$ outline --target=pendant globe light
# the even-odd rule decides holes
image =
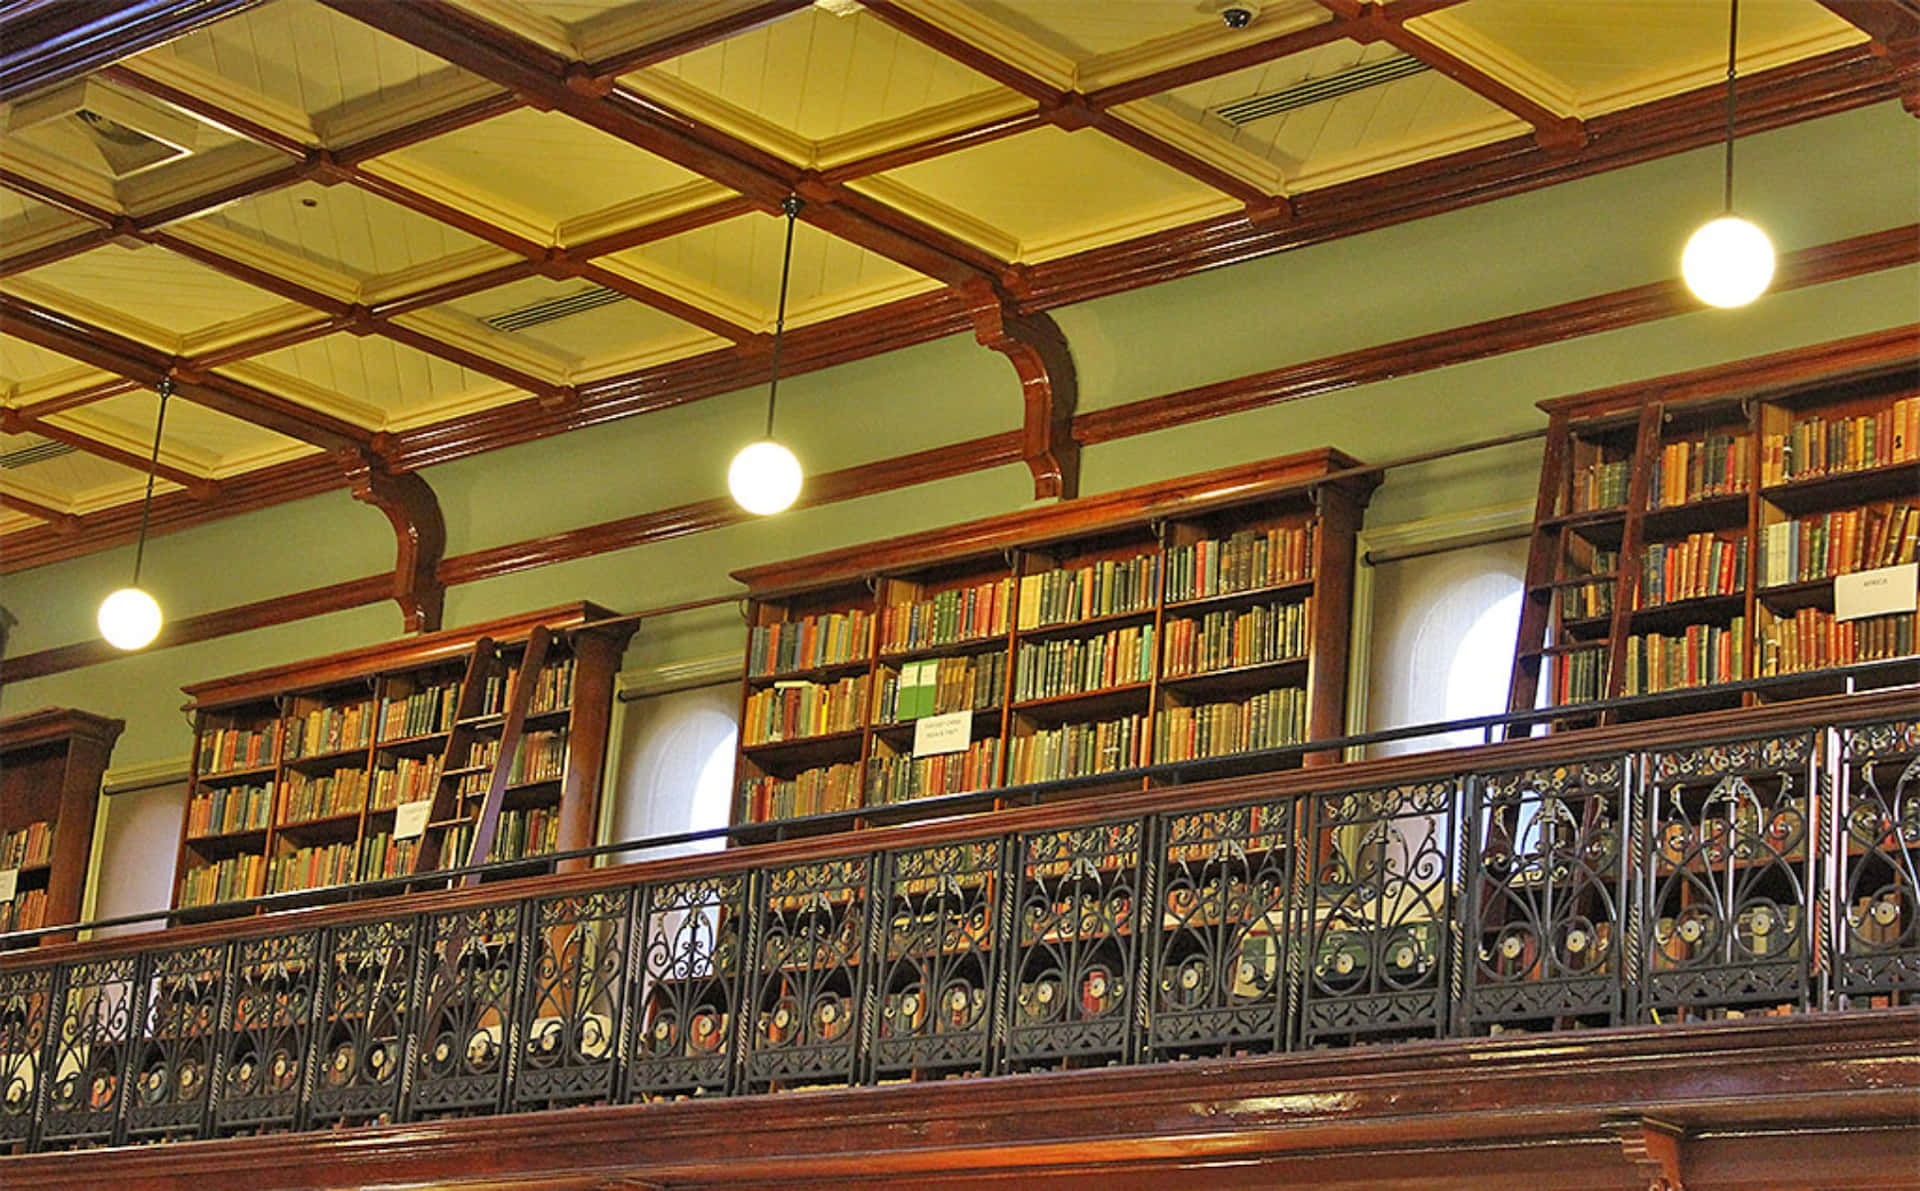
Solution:
[[[155,476],[167,401],[172,391],[172,381],[163,378],[158,387],[159,408],[137,542],[132,583],[111,593],[99,606],[97,624],[103,638],[114,647],[127,651],[142,649],[154,640],[163,624],[161,609],[152,595],[140,587],[140,577],[153,497]]]
[[[728,487],[735,501],[746,511],[760,515],[773,515],[793,505],[802,485],[802,468],[793,453],[774,439],[774,418],[795,223],[803,204],[797,196],[788,196],[781,204],[787,222],[772,357],[765,436],[739,450],[728,469]]]
[[[1775,264],[1773,248],[1766,234],[1757,225],[1733,214],[1733,164],[1738,0],[1730,0],[1729,43],[1727,71],[1726,136],[1723,214],[1702,225],[1688,241],[1682,256],[1682,274],[1689,289],[1702,301],[1714,306],[1728,308],[1746,306],[1764,292],[1771,281]]]

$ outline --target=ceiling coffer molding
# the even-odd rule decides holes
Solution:
[[[446,527],[435,493],[419,473],[392,474],[379,458],[366,450],[347,456],[347,473],[353,497],[384,512],[395,531],[397,549],[391,594],[400,607],[406,632],[433,632],[441,628],[445,589],[438,573],[446,548]]]
[[[1077,406],[1077,378],[1068,342],[1055,321],[1047,314],[1023,315],[1014,312],[1004,297],[984,286],[973,286],[964,293],[979,343],[1006,356],[1019,376],[1024,404],[1021,437],[1021,456],[1033,475],[1035,500],[1078,498],[1081,449],[1071,430]]]

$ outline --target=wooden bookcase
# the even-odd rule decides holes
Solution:
[[[0,932],[78,922],[84,896],[101,780],[125,723],[69,708],[43,709],[0,722],[0,869],[15,872],[13,899],[0,902]],[[71,935],[41,937],[64,942]]]
[[[1911,655],[1915,650],[1914,612],[1835,623],[1835,576],[1914,560],[1920,510],[1920,392],[1910,363],[1902,369],[1839,381],[1712,396],[1616,391],[1543,402],[1549,430],[1532,537],[1509,709],[1528,710],[1541,701],[1568,709],[1567,726],[1593,721],[1578,705],[1624,695],[1667,694],[1641,717],[1838,691],[1842,683],[1822,670],[1852,662]],[[1716,689],[1731,681],[1799,673],[1806,681],[1760,696]]]
[[[615,672],[636,624],[591,604],[579,603],[186,687],[196,726],[191,785],[176,869],[174,906],[195,908],[262,894],[382,878],[468,863],[475,831],[496,832],[487,859],[507,859],[587,846],[594,842]],[[531,641],[549,639],[517,725],[505,705]],[[431,825],[418,840],[393,839],[397,806],[437,797]],[[486,795],[502,735],[520,734],[489,820]]]
[[[987,806],[1002,786],[1078,778],[1100,788],[1103,775],[1160,760],[1198,759],[1342,734],[1356,531],[1378,478],[1338,451],[1319,450],[735,573],[749,588],[749,637],[734,815],[735,824],[772,822],[836,811],[865,810],[884,819],[884,808],[930,795],[978,792]],[[917,720],[925,714],[970,713],[969,749],[919,761],[912,757]]]

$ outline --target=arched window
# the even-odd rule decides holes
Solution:
[[[612,839],[625,840],[725,827],[729,822],[737,729],[738,685],[727,683],[648,696],[632,702],[625,711],[609,832]],[[718,837],[673,847],[617,856],[616,862],[719,849],[725,841]]]

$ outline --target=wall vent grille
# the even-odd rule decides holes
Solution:
[[[73,453],[78,449],[69,444],[46,439],[28,446],[0,454],[0,468],[8,470],[19,470]]]
[[[624,296],[606,287],[596,286],[569,295],[540,302],[484,319],[486,325],[503,332],[515,332],[562,319],[622,301]]]
[[[1236,127],[1243,127],[1261,119],[1379,86],[1430,70],[1427,64],[1410,56],[1402,54],[1359,65],[1319,78],[1311,79],[1281,90],[1252,96],[1213,108],[1210,113]]]

